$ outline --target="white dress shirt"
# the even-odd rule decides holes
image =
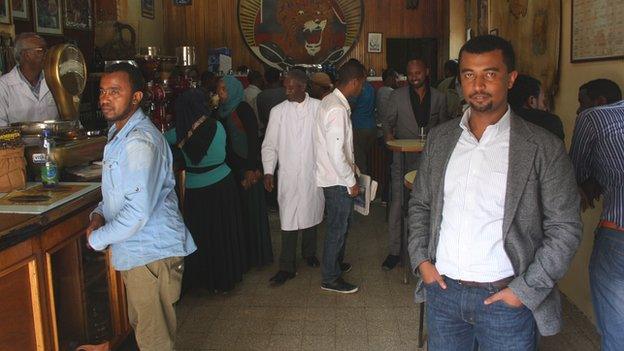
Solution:
[[[514,275],[513,267],[505,251],[502,232],[509,160],[510,120],[510,107],[497,123],[487,127],[480,140],[476,139],[469,126],[471,108],[465,112],[461,120],[460,125],[463,131],[452,153],[446,170],[444,182],[444,203],[437,255],[436,267],[440,273],[453,279],[480,282],[492,282]]]
[[[314,137],[317,112],[321,101],[309,97],[307,93],[305,99],[302,103],[285,101],[272,108],[264,140],[262,144],[262,161],[265,174],[273,174],[279,162],[278,193],[279,213],[281,229],[285,231],[291,231],[309,228],[320,223],[323,217],[324,199],[322,189],[317,186],[315,174]]]
[[[318,187],[342,186],[351,187],[356,184],[353,145],[353,135],[350,117],[350,108],[347,100],[338,88],[321,100],[316,121],[315,144],[316,153],[317,183]]]
[[[0,77],[0,127],[19,122],[38,122],[46,120],[54,120],[58,119],[58,110],[54,99],[46,83],[44,77],[40,83],[38,96],[34,95],[29,83],[22,78],[17,64],[9,73]]]

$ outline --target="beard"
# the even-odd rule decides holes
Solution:
[[[490,102],[484,105],[478,105],[471,102],[469,102],[469,104],[472,110],[474,110],[478,112],[484,112],[491,111],[493,108],[493,104],[494,103]]]
[[[136,111],[135,106],[136,105],[130,104],[120,113],[110,117],[107,117],[105,114],[104,116],[106,120],[107,121],[112,123],[123,120],[129,117]]]
[[[411,82],[410,80],[410,86],[411,84],[412,88],[417,89],[421,88],[425,83],[425,80],[420,80],[416,82]]]
[[[480,105],[469,100],[468,102],[470,106],[471,109],[476,111],[479,112],[487,112],[492,110],[493,108],[493,102],[490,100],[489,102]],[[472,98],[477,95],[484,95],[490,98],[491,98],[491,95],[487,94],[474,94],[469,97]]]

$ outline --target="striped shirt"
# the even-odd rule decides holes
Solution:
[[[601,219],[616,223],[619,227],[624,227],[624,100],[618,102],[586,110],[581,113],[577,120],[573,136],[570,154],[576,173],[577,182],[581,184],[592,176],[602,186],[603,208]]]
[[[497,123],[487,127],[480,140],[476,139],[469,126],[471,108],[465,112],[459,124],[463,131],[452,153],[446,170],[444,182],[444,201],[439,241],[436,254],[436,267],[439,273],[454,279],[481,282],[492,282],[515,275],[513,267],[504,247],[503,232],[504,204],[506,197],[506,186],[508,174],[511,122],[510,107]]]

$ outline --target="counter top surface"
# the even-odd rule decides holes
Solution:
[[[57,221],[69,217],[77,211],[96,204],[101,198],[100,184],[86,183],[92,185],[75,197],[40,214],[24,213],[0,213],[0,250],[3,250],[38,234],[43,230],[50,226]]]

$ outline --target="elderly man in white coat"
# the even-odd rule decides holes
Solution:
[[[43,66],[47,45],[44,39],[32,32],[18,34],[15,41],[14,55],[18,64],[9,72],[0,78],[0,127],[9,125],[18,122],[37,122],[47,120],[54,120],[58,118],[58,111],[53,97],[46,83],[43,72]]]
[[[311,97],[306,93],[307,77],[304,72],[297,70],[290,71],[284,81],[287,99],[273,108],[270,113],[270,117],[262,147],[262,159],[264,170],[264,184],[267,191],[271,192],[274,188],[274,171],[279,163],[278,193],[279,213],[282,232],[282,245],[279,263],[279,271],[270,279],[272,286],[279,286],[296,276],[296,252],[298,231],[302,231],[302,254],[309,266],[316,267],[320,265],[316,255],[317,225],[322,221],[324,205],[323,191],[316,185],[314,146],[313,138],[315,118],[320,101]]]

